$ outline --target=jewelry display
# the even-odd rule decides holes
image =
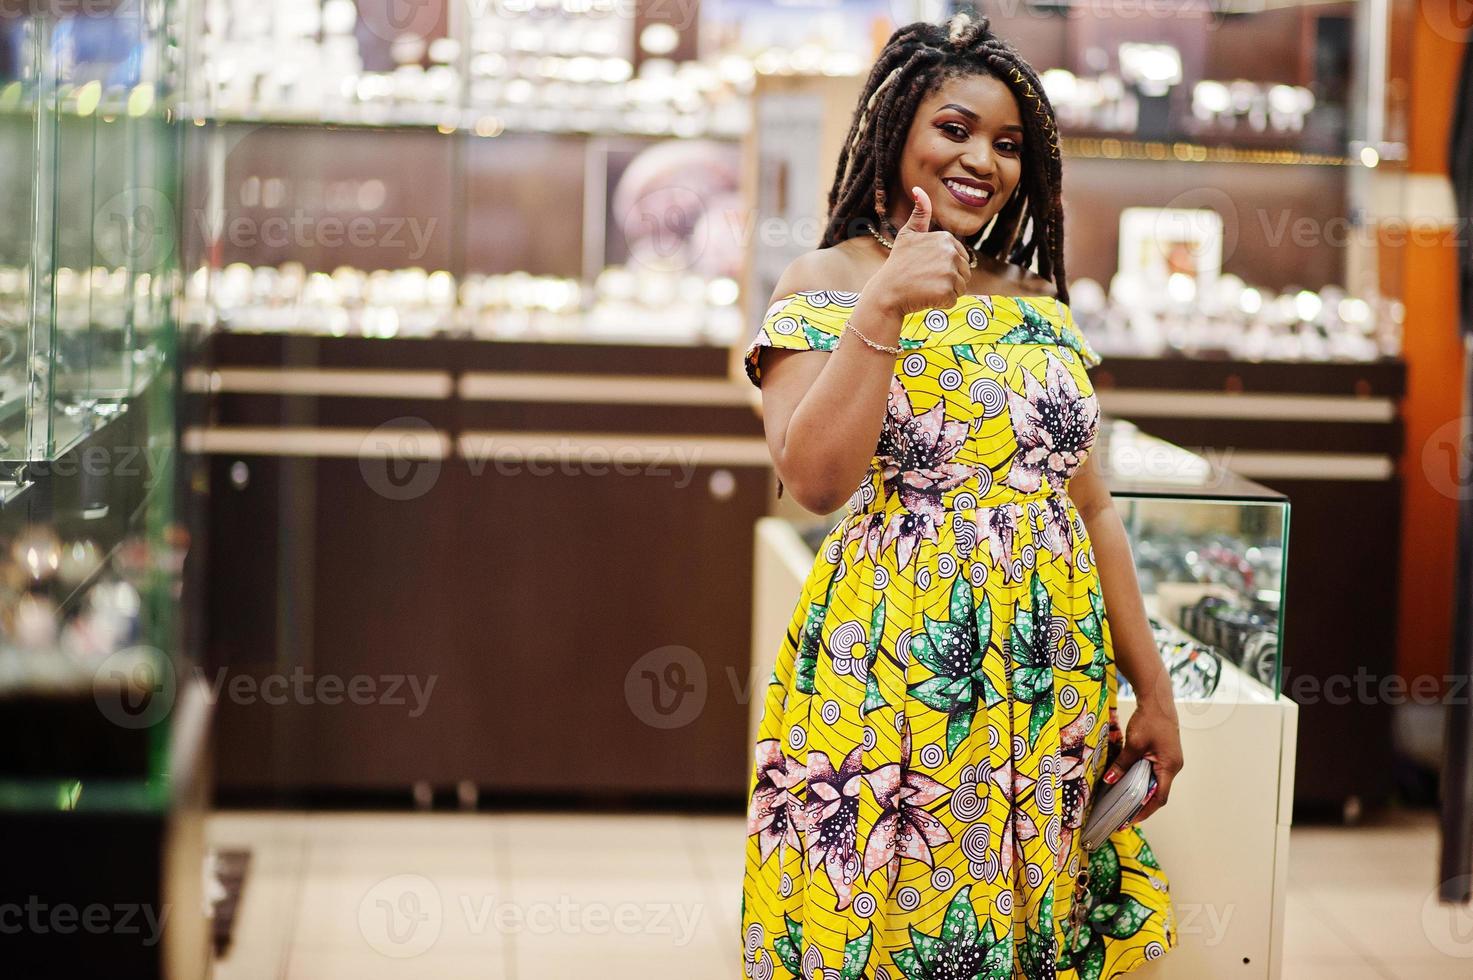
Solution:
[[[1224,274],[1203,288],[1192,277],[1178,273],[1168,277],[1164,289],[1150,288],[1139,280],[1116,273],[1107,290],[1094,280],[1082,277],[1070,284],[1071,305],[1077,321],[1102,356],[1160,357],[1203,356],[1253,361],[1370,361],[1401,356],[1404,305],[1397,299],[1377,294],[1354,296],[1342,287],[1332,285],[1316,290],[1288,288],[1281,292],[1249,285],[1236,275]]]
[[[1215,649],[1202,644],[1186,633],[1154,617],[1149,617],[1148,621],[1155,642],[1171,681],[1174,699],[1199,700],[1210,698],[1215,691],[1221,678],[1222,655]],[[1133,691],[1127,678],[1122,673],[1119,677],[1118,696],[1133,697]]]
[[[515,273],[500,275],[471,274],[459,279],[443,269],[362,270],[344,266],[329,273],[308,271],[299,262],[264,268],[235,263],[218,270],[196,269],[186,282],[183,318],[189,324],[216,322],[219,328],[249,332],[285,332],[382,338],[448,335],[490,339],[513,339],[731,344],[743,329],[736,282],[732,279],[658,270],[641,265],[609,266],[587,287],[576,279]]]

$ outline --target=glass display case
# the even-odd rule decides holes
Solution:
[[[145,390],[162,362],[177,279],[175,245],[177,171],[171,81],[178,47],[166,32],[163,0],[113,4],[105,14],[7,16],[0,20],[0,144],[14,176],[0,193],[0,456],[12,474],[22,463],[56,459],[116,414],[127,399]]]
[[[166,771],[167,718],[178,670],[181,536],[176,519],[176,314],[180,284],[177,249],[179,221],[178,6],[170,0],[126,0],[102,5],[32,5],[37,14],[0,16],[0,140],[12,168],[0,199],[0,483],[0,717],[7,723],[0,754],[0,802],[11,805],[110,800],[161,803]],[[82,778],[142,780],[132,788],[77,782]],[[169,699],[136,687],[149,679],[168,682]],[[125,706],[123,721],[106,707],[115,694]],[[35,738],[43,728],[69,732],[68,738]]]
[[[1283,684],[1280,645],[1289,525],[1289,501],[1282,494],[1228,472],[1211,461],[1142,432],[1131,423],[1117,419],[1104,422],[1096,449],[1131,544],[1138,578],[1157,640],[1179,696],[1210,698],[1220,681],[1222,662],[1231,663],[1278,695]]]

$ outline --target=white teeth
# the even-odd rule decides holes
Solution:
[[[964,197],[970,198],[984,204],[990,198],[990,193],[964,184],[949,180],[944,180],[943,183]]]

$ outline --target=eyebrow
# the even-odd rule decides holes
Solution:
[[[979,115],[975,112],[963,106],[953,103],[949,103],[939,107],[938,111],[946,109],[951,109],[956,111],[974,121],[980,121]],[[1010,130],[1023,131],[1023,126],[1014,124],[1005,124],[999,128]]]

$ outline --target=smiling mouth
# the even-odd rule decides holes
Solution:
[[[992,193],[984,188],[976,187],[949,179],[943,179],[943,183],[954,198],[964,205],[972,207],[980,207],[986,205],[992,197]]]

